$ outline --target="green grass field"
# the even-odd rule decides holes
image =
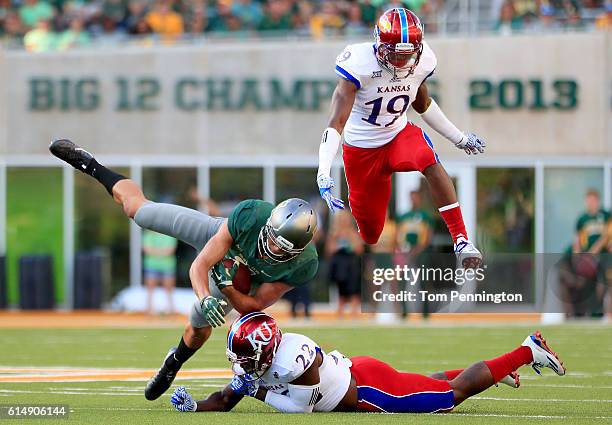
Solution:
[[[466,402],[449,414],[419,415],[341,414],[284,415],[274,412],[264,404],[251,399],[241,402],[232,413],[215,413],[181,414],[171,408],[168,394],[153,402],[146,401],[142,394],[144,382],[122,381],[96,382],[72,382],[0,383],[0,404],[68,404],[71,411],[67,423],[104,424],[247,424],[251,423],[299,425],[337,423],[365,424],[410,423],[428,424],[565,423],[569,424],[596,423],[612,423],[612,327],[595,324],[576,324],[559,327],[542,327],[543,333],[564,361],[568,369],[566,377],[558,377],[547,369],[543,377],[538,377],[529,367],[521,370],[522,388],[494,387]],[[285,329],[309,335],[326,350],[337,349],[349,356],[368,354],[384,360],[402,370],[424,373],[463,367],[479,360],[493,357],[517,346],[533,328],[525,327],[376,327],[355,325],[351,327],[314,327]],[[0,329],[1,350],[0,365],[5,371],[1,376],[7,377],[6,367],[59,366],[108,368],[157,368],[166,350],[178,340],[181,329],[88,329],[28,330]],[[229,367],[224,355],[224,331],[216,331],[207,345],[186,364],[185,369]],[[178,379],[173,386],[184,385],[199,398],[225,384],[227,379]],[[50,423],[49,418],[28,423]]]

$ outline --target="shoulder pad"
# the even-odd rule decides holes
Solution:
[[[362,82],[362,77],[369,74],[371,70],[367,69],[373,58],[373,47],[368,43],[363,43],[359,44],[353,44],[346,46],[342,53],[340,53],[336,59],[336,66],[335,70],[338,76],[354,83],[358,89],[361,88]]]
[[[285,333],[271,367],[274,378],[282,382],[288,383],[298,378],[311,366],[315,359],[318,347],[314,341],[304,335],[291,333]]]

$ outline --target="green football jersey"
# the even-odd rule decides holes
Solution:
[[[298,256],[286,262],[276,263],[260,257],[258,251],[257,243],[260,232],[266,223],[274,206],[270,203],[259,200],[246,200],[239,203],[230,214],[227,222],[229,231],[233,239],[232,245],[225,258],[237,260],[248,266],[252,276],[252,285],[256,287],[266,282],[281,282],[296,287],[305,285],[315,277],[318,267],[318,256],[315,248],[311,242],[306,247]]]
[[[608,225],[610,218],[610,213],[602,209],[594,215],[585,213],[578,218],[576,225],[576,229],[579,236],[579,242],[582,250],[585,251],[589,250],[592,246],[604,233],[608,231]]]
[[[399,241],[404,249],[408,249],[417,245],[425,238],[426,238],[427,232],[431,230],[433,226],[433,219],[427,211],[423,209],[415,209],[402,215],[397,218],[398,231],[401,236],[401,241]]]

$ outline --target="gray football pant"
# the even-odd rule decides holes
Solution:
[[[195,210],[171,204],[148,202],[139,207],[133,219],[140,227],[173,237],[190,245],[199,252],[204,246],[217,232],[225,219],[220,217],[213,217]],[[190,314],[190,323],[195,328],[202,328],[210,325],[198,312],[199,300],[192,307]],[[223,299],[229,304],[224,309],[226,316],[233,308],[226,297],[222,294],[214,283],[209,272],[209,290],[212,296]]]

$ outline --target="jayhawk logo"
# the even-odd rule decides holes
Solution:
[[[386,14],[383,14],[380,18],[378,24],[379,27],[381,31],[390,31],[392,27],[391,23],[388,18]]]

